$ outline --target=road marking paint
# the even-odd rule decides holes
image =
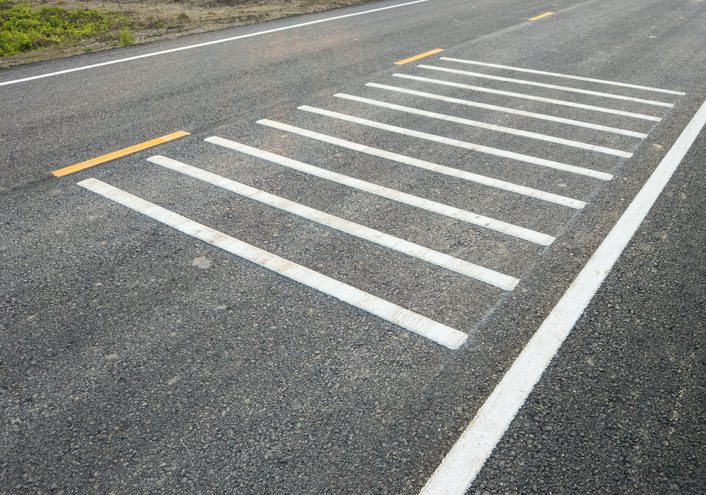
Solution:
[[[523,154],[485,146],[477,144],[395,126],[353,116],[309,106],[300,106],[298,109],[370,127],[418,138],[495,156],[506,158],[562,171],[590,177],[602,180],[611,180],[613,176],[607,173]]]
[[[419,208],[522,239],[544,246],[550,245],[556,238],[530,229],[480,215],[396,190],[317,167],[272,153],[222,138],[214,136],[205,139],[205,141],[237,151],[321,178],[388,199]]]
[[[77,183],[82,187],[197,239],[201,240],[299,283],[319,291],[431,340],[450,349],[458,349],[467,339],[467,334],[418,314],[305,267],[246,243],[119,189],[95,179],[87,179]]]
[[[436,48],[426,52],[394,62],[395,65],[401,65],[409,63],[444,51],[444,50],[440,48]]]
[[[190,133],[185,131],[179,131],[132,146],[81,162],[76,164],[52,171],[52,174],[57,177],[65,176],[91,167],[117,159],[152,147],[157,146],[176,139],[190,135]]]
[[[555,122],[611,133],[644,139],[648,134],[607,126],[606,126],[549,115],[536,113],[522,110],[451,97],[393,86],[375,83],[366,83],[366,86],[391,91],[442,101],[511,114],[542,120]]]
[[[167,54],[173,53],[219,44],[252,37],[269,34],[322,23],[358,16],[364,15],[426,2],[430,0],[415,0],[413,1],[357,12],[320,19],[246,34],[230,37],[164,50],[93,64],[73,68],[24,78],[0,82],[0,86],[10,85],[65,74],[101,67]]]
[[[392,76],[407,79],[421,81],[441,85],[506,96],[570,107],[623,116],[649,121],[658,122],[662,120],[660,117],[625,111],[610,108],[584,104],[564,100],[548,98],[523,93],[519,93],[476,86],[461,83],[396,73]]]
[[[528,19],[528,21],[536,21],[545,18],[554,14],[554,12],[546,12],[535,16]]]
[[[508,70],[535,74],[555,77],[583,81],[603,84],[634,89],[656,92],[680,96],[684,96],[686,93],[678,91],[664,89],[619,82],[607,80],[586,77],[536,70],[504,65],[488,63],[477,61],[447,57],[441,57],[441,60],[453,62]]]
[[[524,85],[552,89],[613,99],[640,103],[655,106],[670,108],[674,107],[674,104],[666,102],[633,97],[578,88],[557,85],[532,81],[493,75],[444,67],[431,66],[422,64],[417,66],[421,68],[451,73],[486,79],[507,82]]]
[[[465,125],[537,140],[554,143],[581,149],[602,153],[629,159],[633,154],[629,152],[568,139],[493,124],[476,121],[459,117],[424,110],[366,98],[355,96],[342,93],[334,94],[335,97],[399,111]]]
[[[492,392],[464,432],[421,491],[421,495],[461,495],[465,493],[501,438],[582,314],[659,197],[672,176],[706,124],[706,102],[704,102],[677,140],[584,267]]]
[[[242,196],[345,233],[452,271],[471,278],[482,281],[502,289],[512,291],[519,282],[518,279],[428,248],[382,232],[306,206],[235,181],[173,159],[159,155],[148,158],[150,162],[205,182]]]
[[[554,194],[501,180],[457,169],[383,150],[297,127],[266,119],[260,119],[257,123],[317,140],[367,154],[405,164],[430,171],[454,177],[533,198],[576,209],[582,209],[586,204],[585,202],[564,196]]]

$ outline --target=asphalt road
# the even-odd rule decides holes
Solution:
[[[385,2],[14,68],[0,73],[0,493],[418,493],[507,370],[706,99],[706,3],[690,1],[447,1],[437,0],[255,35],[261,32],[392,5]],[[703,493],[705,485],[704,379],[705,279],[704,163],[706,138],[703,132],[469,490],[473,493]],[[388,319],[349,304],[316,290],[322,274],[381,299],[461,332],[465,340],[458,349],[416,333]],[[196,238],[195,222],[311,269],[297,282]],[[161,155],[330,215],[319,221],[272,205],[213,185],[146,159]],[[59,179],[51,171],[180,130],[191,135]],[[77,184],[91,177],[187,218],[174,229],[153,209],[137,211],[133,199],[121,205]],[[442,56],[677,91],[684,95],[445,60]],[[11,84],[5,82],[248,34],[244,38]],[[203,140],[213,135],[249,146],[238,151]],[[401,66],[394,62],[435,48],[445,51]],[[519,281],[514,290],[491,284],[468,261],[496,280]],[[325,135],[368,146],[350,148],[320,141]],[[387,234],[386,241],[369,242],[359,226]],[[271,121],[308,130],[309,136],[275,127]],[[440,253],[464,274],[439,266]],[[257,155],[259,149],[298,161]],[[443,174],[428,170],[431,163],[445,166]]]

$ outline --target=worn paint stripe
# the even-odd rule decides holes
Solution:
[[[444,50],[440,48],[436,48],[419,54],[414,56],[410,57],[394,62],[395,65],[401,65],[409,63],[444,51]]]
[[[154,139],[116,151],[59,169],[52,171],[52,174],[57,177],[65,176],[91,167],[117,159],[149,148],[154,147],[179,138],[190,135],[185,131],[178,131],[173,133]]]
[[[546,12],[535,16],[528,19],[530,21],[536,21],[545,18],[554,14],[554,12]]]

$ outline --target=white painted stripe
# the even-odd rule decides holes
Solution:
[[[367,83],[366,86],[396,92],[457,104],[483,109],[517,115],[542,120],[554,122],[611,133],[644,139],[648,134],[607,126],[581,121],[521,110],[513,108],[494,105],[468,100],[456,98],[425,92],[393,86],[375,83]]]
[[[237,36],[230,37],[154,52],[93,64],[81,66],[54,72],[41,74],[24,78],[0,82],[0,86],[10,85],[40,79],[86,70],[157,56],[209,46],[257,36],[269,34],[317,24],[378,12],[426,2],[429,0],[415,0],[409,2],[371,9],[359,12],[329,17],[322,19],[289,25],[277,28],[270,29]]]
[[[455,82],[397,73],[392,76],[396,77],[435,84],[487,93],[500,95],[558,105],[617,115],[655,122],[660,122],[662,119],[656,116],[624,111],[611,108],[590,105],[564,100],[548,98],[527,94],[470,85]]]
[[[463,75],[480,78],[524,85],[558,90],[607,98],[644,104],[661,107],[672,108],[674,104],[660,101],[638,98],[615,94],[570,87],[519,79],[496,76],[488,74],[461,70],[444,67],[431,66],[422,64],[416,67],[427,69]]]
[[[511,66],[481,62],[477,61],[447,57],[441,57],[441,60],[465,64],[475,65],[509,70],[514,71],[563,78],[603,84],[634,89],[649,91],[681,96],[684,96],[686,93],[678,91],[664,89],[600,79],[572,75],[522,68]]]
[[[547,142],[554,143],[581,149],[627,158],[632,157],[632,153],[615,149],[563,138],[498,125],[476,121],[459,117],[424,110],[366,98],[342,93],[334,94],[335,97],[399,111],[479,128]]]
[[[184,233],[272,271],[372,314],[451,349],[457,349],[468,339],[466,334],[341,282],[234,238],[107,184],[95,179],[86,179],[77,184],[102,196]]]
[[[344,114],[314,107],[300,105],[299,109],[310,112],[374,128],[449,145],[491,155],[515,160],[566,172],[582,175],[602,180],[611,180],[613,176],[607,173],[523,154],[489,147],[477,144],[404,128]]]
[[[421,491],[421,495],[463,495],[469,487],[565,340],[660,195],[688,151],[706,124],[706,105],[705,101],[607,236],[495,388],[464,432]]]
[[[461,170],[368,146],[312,131],[266,119],[260,119],[257,123],[317,140],[367,154],[453,177],[537,199],[576,209],[582,209],[587,203],[571,198],[535,189],[505,181]]]
[[[296,170],[392,200],[439,214],[542,245],[550,245],[555,239],[554,237],[512,224],[494,219],[389,188],[317,167],[272,153],[222,138],[214,136],[205,139],[205,141],[253,156]]]
[[[512,290],[519,283],[519,279],[474,264],[393,236],[283,198],[187,164],[163,156],[159,155],[148,158],[148,161],[267,205],[348,234],[455,272],[468,277],[485,282],[505,290]]]

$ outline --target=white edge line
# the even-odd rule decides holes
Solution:
[[[543,191],[501,180],[430,162],[357,143],[267,119],[259,119],[258,124],[274,128],[356,151],[389,160],[472,182],[536,199],[545,201],[575,209],[582,209],[586,206],[586,202],[572,198]]]
[[[420,495],[464,495],[501,438],[582,314],[647,215],[706,123],[706,102],[704,102],[677,140],[554,308],[516,359],[421,491]]]
[[[562,145],[624,158],[629,158],[633,156],[633,153],[626,151],[563,138],[535,132],[483,122],[468,119],[456,116],[427,111],[422,109],[405,106],[343,93],[337,93],[333,96],[340,98],[399,111],[460,124],[518,136]]]
[[[554,241],[556,237],[530,229],[465,210],[376,184],[321,168],[280,155],[216,136],[210,136],[204,141],[268,161],[321,178],[364,191],[375,195],[462,221],[544,246],[550,246]]]
[[[370,82],[364,86],[400,93],[408,94],[441,101],[500,112],[518,115],[536,119],[554,122],[616,134],[628,136],[643,139],[648,137],[648,134],[607,126],[544,114],[526,111],[514,108],[495,105],[441,95],[394,86]]]
[[[447,57],[440,57],[441,60],[472,65],[504,69],[515,71],[556,77],[604,84],[634,89],[663,93],[672,95],[683,96],[687,94],[684,92],[653,87],[620,82],[594,78],[537,70],[484,62],[462,59]]]
[[[437,266],[509,291],[513,290],[519,282],[518,279],[446,254],[411,242],[304,205],[266,192],[213,173],[161,155],[155,155],[146,160],[150,162],[253,200],[320,224],[330,228],[373,243]]]
[[[456,350],[468,339],[466,334],[341,282],[239,240],[107,184],[92,178],[81,181],[78,185],[193,237],[203,241],[290,279],[356,307],[433,341],[450,349]]]
[[[415,0],[409,2],[341,15],[266,30],[242,35],[225,38],[154,52],[83,66],[12,80],[0,82],[0,86],[4,86],[81,71],[126,62],[172,53],[208,46],[224,43],[247,38],[262,35],[318,24],[387,10],[430,1],[428,0]]]

